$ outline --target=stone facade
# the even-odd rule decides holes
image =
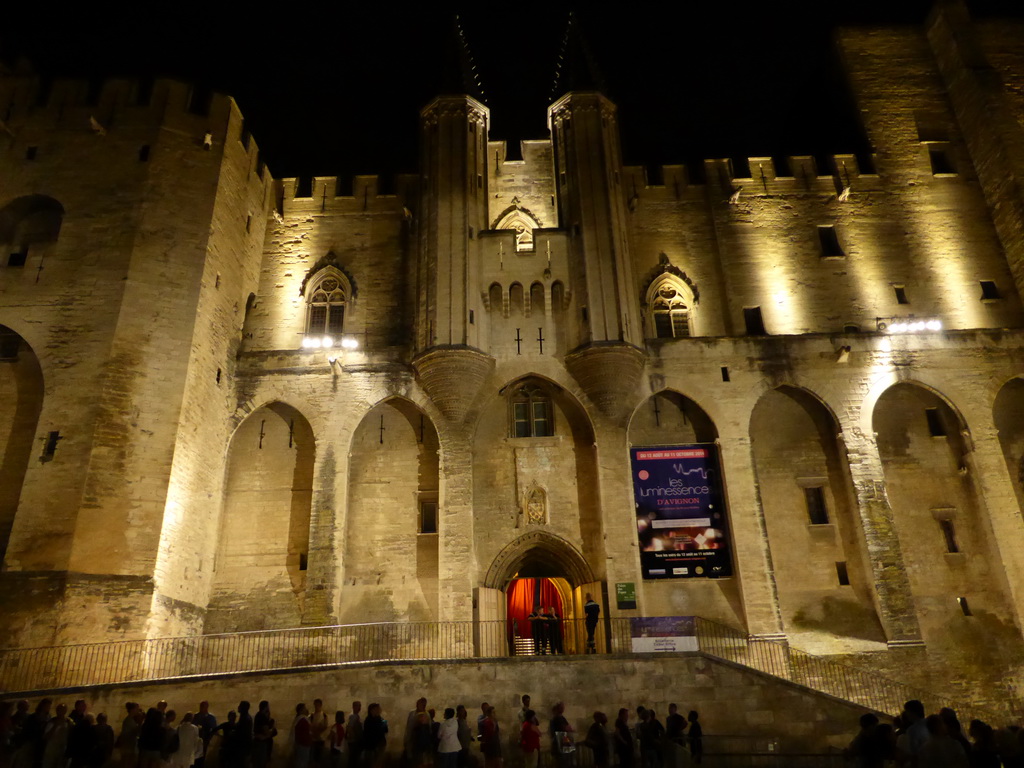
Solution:
[[[0,76],[0,241],[7,249],[0,271],[0,542],[4,555],[0,599],[9,644],[19,647],[336,623],[502,619],[502,591],[515,575],[564,578],[572,613],[588,590],[602,597],[605,615],[699,615],[816,652],[860,659],[905,680],[977,698],[989,682],[1022,681],[1024,376],[1024,57],[1019,26],[972,24],[956,3],[942,5],[925,27],[843,30],[838,41],[874,153],[872,169],[843,154],[819,169],[812,158],[749,158],[750,177],[737,177],[729,160],[707,160],[703,168],[665,167],[661,186],[621,162],[615,105],[597,92],[569,92],[549,108],[550,138],[524,142],[520,161],[487,136],[489,110],[468,96],[441,96],[421,111],[422,168],[381,195],[376,177],[357,177],[351,196],[338,196],[335,178],[272,180],[233,100],[172,83],[109,82],[92,104],[83,84],[64,81],[45,93],[33,77]],[[734,577],[643,581],[640,571],[628,447],[717,442],[721,456]],[[610,596],[619,582],[637,584],[637,609],[620,609]],[[894,322],[939,322],[922,333],[893,333]]]

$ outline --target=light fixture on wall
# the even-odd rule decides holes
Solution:
[[[881,332],[893,334],[917,333],[942,330],[944,324],[937,318],[917,318],[913,315],[906,317],[876,318],[876,329]]]

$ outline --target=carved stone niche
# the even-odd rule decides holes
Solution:
[[[545,525],[549,522],[548,517],[548,510],[547,495],[544,489],[535,482],[532,482],[523,495],[521,503],[521,516],[525,525]]]

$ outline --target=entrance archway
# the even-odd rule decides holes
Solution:
[[[587,643],[583,606],[589,593],[600,606],[602,618],[608,616],[605,583],[597,581],[589,564],[579,551],[563,538],[546,531],[532,531],[507,545],[494,560],[478,597],[478,619],[483,623],[501,621],[509,654],[530,655],[547,652],[586,653]],[[529,620],[534,607],[556,610],[540,624]],[[595,636],[597,649],[604,649],[606,633],[602,622]]]

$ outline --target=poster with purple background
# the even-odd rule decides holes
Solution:
[[[630,448],[637,528],[643,579],[678,578],[720,578],[732,575],[726,514],[721,487],[717,446],[710,444]]]

